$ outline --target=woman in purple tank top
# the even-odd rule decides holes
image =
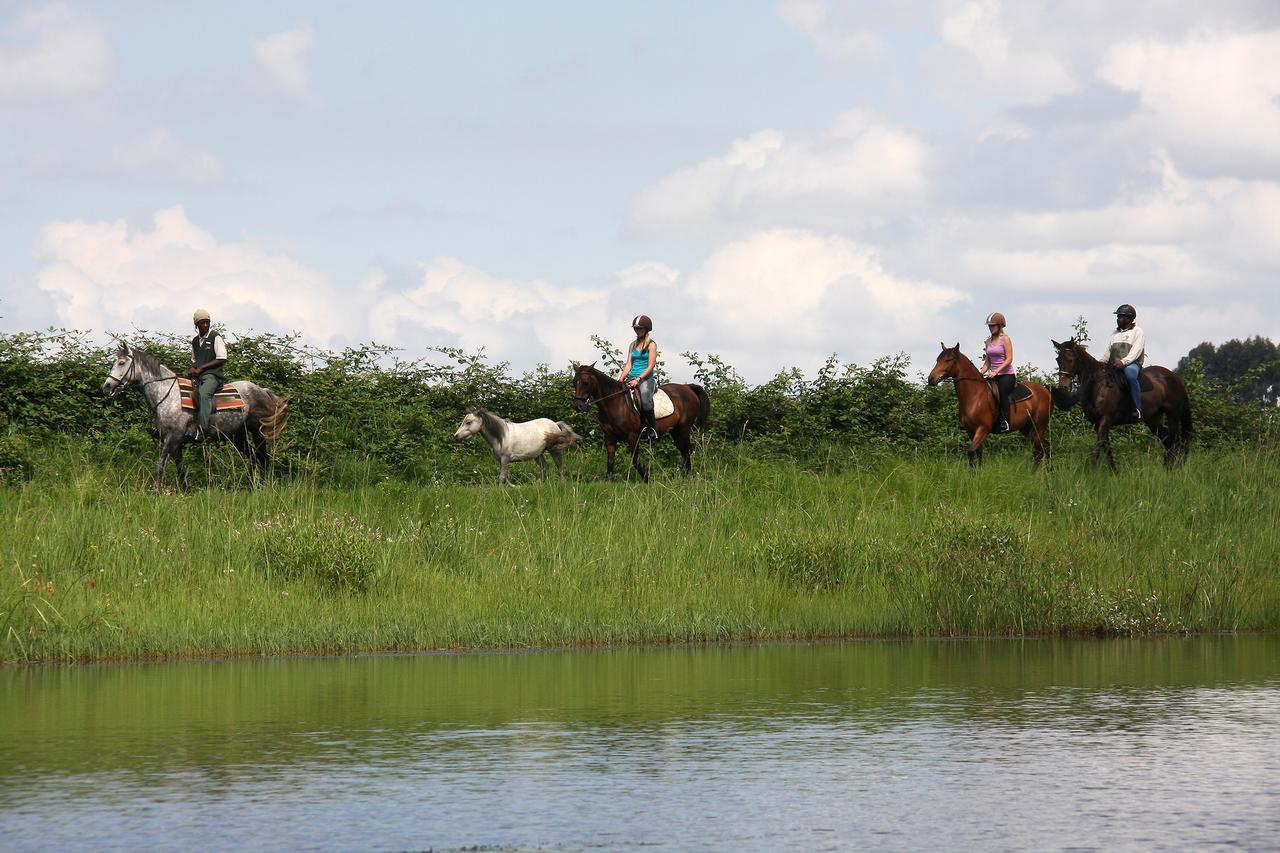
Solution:
[[[1006,323],[1004,315],[999,312],[994,312],[987,317],[986,322],[990,333],[984,344],[984,355],[981,370],[983,377],[995,383],[999,401],[999,413],[994,432],[1009,432],[1009,400],[1016,383],[1013,358],[1013,345],[1011,339],[1004,331]]]

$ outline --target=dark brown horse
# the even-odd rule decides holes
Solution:
[[[633,465],[645,481],[649,481],[649,472],[640,460],[639,435],[642,424],[633,404],[628,398],[632,396],[625,384],[590,365],[574,363],[574,407],[581,412],[595,402],[604,437],[607,454],[607,478],[613,480],[618,443],[625,442],[631,453]],[[682,455],[685,475],[691,473],[692,429],[705,427],[710,408],[708,393],[699,385],[670,383],[659,386],[670,398],[674,408],[673,413],[656,421],[659,436],[669,432]]]
[[[970,359],[961,353],[958,342],[953,348],[941,343],[942,350],[927,380],[931,387],[946,379],[953,380],[959,404],[960,423],[970,436],[968,455],[971,464],[981,463],[983,442],[993,429],[999,414],[999,406],[995,388],[984,378]],[[1009,408],[1010,431],[1019,431],[1031,441],[1034,462],[1037,466],[1051,455],[1047,439],[1053,402],[1049,389],[1037,383],[1019,383],[1030,395],[1020,400],[1016,386]]]
[[[1112,427],[1135,422],[1128,384],[1120,372],[1092,356],[1074,338],[1062,343],[1052,341],[1057,353],[1059,380],[1054,394],[1057,405],[1069,409],[1079,400],[1086,420],[1094,427],[1097,438],[1091,458],[1094,466],[1103,452],[1113,472],[1116,467],[1108,435]],[[1185,383],[1177,373],[1160,366],[1143,367],[1140,375],[1143,421],[1165,446],[1165,466],[1171,466],[1188,452],[1193,430],[1190,401]],[[1072,380],[1079,380],[1079,391],[1073,394],[1070,390]]]

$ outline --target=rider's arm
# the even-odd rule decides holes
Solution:
[[[986,377],[990,369],[990,357],[986,350],[986,346],[984,342],[982,361],[979,370],[980,374],[984,377]]]
[[[1013,346],[1011,338],[1007,334],[1003,335],[1006,355],[1005,364],[1012,368],[1014,364],[1013,357]]]

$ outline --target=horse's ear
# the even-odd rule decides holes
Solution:
[[[1051,342],[1055,349],[1062,349],[1062,344],[1051,338]]]
[[[592,369],[595,369],[596,362],[594,360],[588,367]]]
[[[571,360],[571,367],[575,372],[581,367],[580,363],[576,360]]]
[[[940,342],[940,346],[941,350],[946,351],[947,347],[944,342]]]
[[[130,347],[126,340],[122,339],[117,339],[117,351],[119,355],[124,356],[129,354]]]
[[[960,348],[960,344],[958,341],[953,348],[955,350],[958,352]]]

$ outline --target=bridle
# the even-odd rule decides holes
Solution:
[[[117,386],[108,392],[108,396],[113,399],[119,397],[132,382],[136,382],[139,386],[144,388],[148,385],[168,381],[173,383],[158,403],[157,407],[165,402],[176,386],[179,378],[176,374],[171,377],[160,377],[148,380],[130,378],[137,367],[137,362],[131,352],[128,357],[129,365],[122,377],[117,380]]]
[[[578,396],[576,393],[573,398],[573,402],[585,405],[594,402],[599,403],[616,396],[626,393],[632,389],[624,383],[624,388],[599,397],[593,397],[589,395]]]

